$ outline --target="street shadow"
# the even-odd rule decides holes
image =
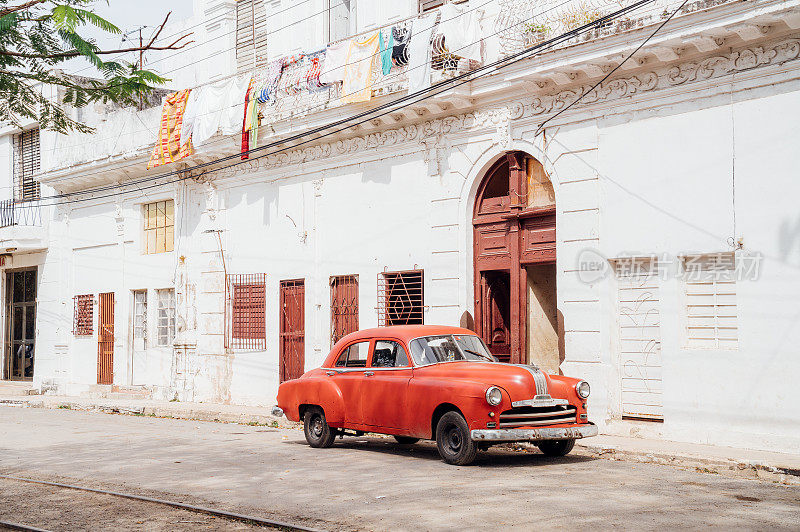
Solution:
[[[575,464],[599,460],[595,457],[579,455],[569,455],[562,457],[550,457],[537,452],[514,451],[506,449],[491,448],[486,451],[479,451],[473,466],[488,467],[525,467]],[[435,461],[441,461],[435,442],[425,441],[410,445],[399,444],[390,439],[370,437],[346,437],[342,439],[337,439],[332,449],[352,450],[430,460]],[[302,439],[292,441],[284,441],[285,444],[308,445]]]

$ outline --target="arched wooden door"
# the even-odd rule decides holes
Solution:
[[[529,360],[528,343],[528,266],[542,264],[555,265],[555,203],[552,189],[539,162],[522,152],[509,152],[499,159],[486,173],[478,190],[473,216],[474,236],[475,328],[497,358],[503,361],[526,364]]]

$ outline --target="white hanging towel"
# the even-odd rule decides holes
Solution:
[[[418,17],[413,23],[411,33],[411,38],[408,47],[409,62],[408,63],[407,73],[409,84],[409,94],[424,89],[430,86],[431,56],[431,48],[430,44],[433,31],[436,24],[436,13]]]
[[[345,72],[345,67],[350,49],[350,40],[348,40],[328,45],[318,81],[322,84],[329,84],[343,81]]]
[[[481,31],[479,18],[477,9],[467,10],[462,9],[451,3],[442,6],[440,10],[441,16],[437,33],[444,35],[446,47],[451,54],[461,57],[481,62],[481,40],[483,36]]]
[[[247,89],[248,79],[231,78],[197,88],[191,92],[183,120],[181,136],[182,141],[191,135],[193,146],[197,147],[205,143],[220,130],[224,136],[241,132],[244,109],[244,94]]]

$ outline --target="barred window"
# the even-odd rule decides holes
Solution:
[[[91,336],[93,333],[93,294],[77,295],[73,298],[74,302],[73,333],[76,336]]]
[[[266,273],[258,274],[228,274],[226,278],[226,348],[262,350],[266,349],[266,328],[265,324],[266,296]]]
[[[174,200],[166,200],[143,205],[144,231],[144,254],[153,254],[173,251],[174,247]]]
[[[409,270],[411,271],[384,272],[378,275],[378,326],[384,326],[418,324],[423,324],[424,295],[423,278],[423,270]]]
[[[686,318],[687,348],[711,348],[736,349],[738,345],[735,256],[732,252],[716,254],[692,256],[683,258],[684,279],[686,299]]]
[[[40,198],[40,186],[34,177],[40,170],[41,159],[40,154],[39,129],[33,128],[13,136],[13,177],[14,199],[20,201],[33,200]]]
[[[157,346],[171,346],[175,337],[175,290],[171,289],[161,289],[157,290],[158,309],[157,316]]]
[[[359,327],[359,291],[357,275],[343,275],[330,277],[331,303],[331,346],[348,334],[358,331]]]

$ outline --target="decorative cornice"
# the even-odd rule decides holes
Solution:
[[[525,102],[517,101],[505,106],[435,119],[421,123],[317,145],[253,159],[248,163],[219,171],[218,176],[224,177],[308,162],[325,158],[354,154],[365,150],[389,147],[415,142],[417,148],[426,151],[426,161],[431,161],[431,154],[436,154],[436,146],[448,145],[441,138],[458,133],[494,129],[496,133],[492,140],[502,148],[510,142],[511,122],[524,117],[535,116],[556,112],[585,95],[576,107],[622,99],[643,93],[702,81],[764,66],[780,64],[798,59],[800,55],[800,39],[789,39],[764,47],[760,46],[630,76],[612,79],[590,92],[591,85],[582,86],[547,95],[539,96]]]

